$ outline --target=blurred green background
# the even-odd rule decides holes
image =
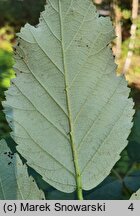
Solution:
[[[139,11],[140,3],[137,5],[138,0],[94,0],[93,2],[95,3],[99,12],[100,16],[110,16],[116,29],[117,39],[112,43],[112,47],[118,66],[119,64],[117,73],[121,74],[128,58],[128,53],[131,52],[130,64],[124,74],[128,82],[128,84],[131,89],[130,97],[132,97],[134,101],[135,114],[133,119],[134,125],[128,139],[129,141],[127,148],[122,152],[120,161],[116,164],[111,173],[99,186],[90,191],[84,193],[85,199],[128,199],[134,191],[135,192],[140,186],[140,56],[140,18]],[[0,0],[0,138],[9,136],[10,129],[5,119],[2,109],[1,101],[4,100],[4,92],[10,85],[10,79],[14,77],[14,72],[12,68],[14,61],[12,57],[13,53],[13,47],[16,40],[15,35],[26,22],[34,25],[38,24],[39,14],[44,8],[45,0]],[[35,173],[32,169],[29,169],[30,174],[34,176],[38,184],[46,193],[47,199],[75,199],[75,193],[71,194],[66,194],[59,192],[42,181],[41,177]],[[136,27],[134,32],[131,31],[134,26]],[[136,16],[134,17],[134,12]]]

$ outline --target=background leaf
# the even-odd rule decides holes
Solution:
[[[133,200],[140,200],[140,190],[137,191],[137,192],[132,195],[130,199]]]
[[[23,165],[21,160],[19,156],[16,153],[14,154],[11,152],[5,140],[1,140],[0,143],[0,200],[33,200],[44,199],[44,195],[42,191],[38,189],[36,184],[33,178],[28,176],[27,168],[25,164]]]

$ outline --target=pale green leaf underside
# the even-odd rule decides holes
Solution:
[[[140,188],[136,193],[132,194],[132,195],[130,199],[131,200],[140,200]]]
[[[88,190],[96,186],[109,174],[111,169],[119,158],[120,153],[127,144],[127,138],[132,125],[131,121],[133,113],[132,109],[133,103],[128,99],[129,91],[123,77],[116,77],[115,72],[116,66],[110,48],[107,46],[114,37],[114,31],[109,18],[98,17],[95,8],[90,0],[50,0],[40,18],[40,23],[36,28],[28,24],[24,27],[18,35],[20,44],[17,48],[15,57],[16,61],[15,69],[17,76],[13,81],[11,87],[6,93],[7,100],[4,104],[7,119],[13,130],[11,134],[13,138],[18,144],[18,150],[27,160],[29,165],[42,175],[44,180],[59,190],[66,192],[71,192],[76,189],[75,172],[72,149],[73,146],[77,156],[77,160],[81,176],[83,189]],[[73,140],[73,144],[70,139],[70,134]]]
[[[38,189],[38,188],[32,177],[29,177],[27,170],[26,165],[23,165],[21,160],[17,154],[14,154],[13,158],[12,159],[8,156],[11,152],[5,140],[0,140],[0,200],[38,200],[44,198],[44,195],[42,191]]]

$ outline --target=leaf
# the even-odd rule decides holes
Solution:
[[[126,186],[130,191],[134,192],[140,188],[140,171],[137,171],[133,172],[129,175],[124,178],[124,182]]]
[[[27,23],[18,35],[19,37],[15,55],[16,63],[15,68],[17,77],[12,81],[12,85],[6,93],[7,100],[4,104],[5,111],[7,119],[13,131],[11,135],[18,145],[17,149],[27,161],[28,165],[34,169],[52,186],[63,192],[69,192],[85,190],[89,190],[97,186],[107,176],[114,165],[120,157],[120,153],[127,144],[127,139],[132,125],[131,121],[133,113],[133,103],[131,99],[128,99],[129,93],[126,82],[123,77],[116,77],[115,73],[116,67],[112,53],[108,45],[114,37],[114,30],[109,18],[99,17],[91,0],[77,0],[71,1],[57,0],[48,1],[45,11],[41,15],[39,24],[36,28]]]
[[[129,142],[127,148],[128,154],[130,158],[133,162],[135,162],[139,163],[140,161],[140,152],[139,154],[140,150],[140,131],[139,133],[140,129],[140,110],[138,110],[140,109],[136,110],[136,112],[134,116],[134,123],[133,127],[131,131],[131,133],[129,137]]]
[[[123,198],[122,194],[123,188],[122,182],[109,176],[110,177],[108,177],[96,188],[92,190],[91,191],[90,193],[85,196],[85,199],[88,200],[122,200]]]
[[[138,191],[131,196],[130,200],[140,200],[140,188]]]
[[[5,140],[1,140],[0,143],[0,200],[25,200],[40,199],[44,198],[43,192],[37,188],[37,186],[33,178],[28,176],[26,165],[23,165],[21,160],[19,156],[16,154],[13,155],[8,146]]]

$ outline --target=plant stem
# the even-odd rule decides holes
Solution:
[[[123,179],[115,169],[112,169],[112,173],[119,179],[119,181],[123,182]]]
[[[78,200],[83,200],[83,196],[82,189],[78,190],[77,188],[77,194]]]
[[[82,184],[80,171],[78,162],[78,158],[75,146],[73,142],[73,138],[71,133],[70,132],[71,145],[73,156],[74,163],[76,176],[77,193],[77,196],[78,200],[83,200],[82,188]]]

